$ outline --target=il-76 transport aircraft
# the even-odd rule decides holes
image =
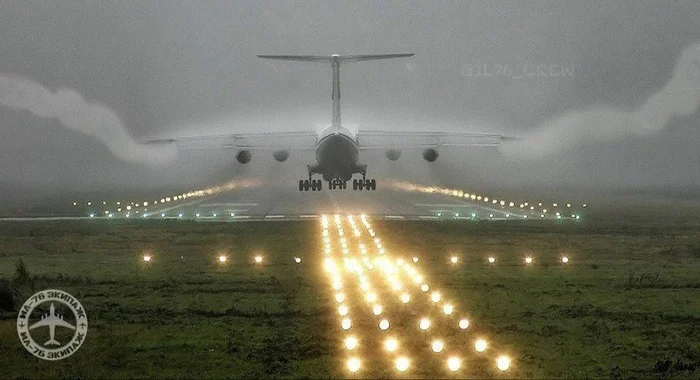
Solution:
[[[361,174],[362,179],[353,179],[353,190],[376,190],[376,179],[367,179],[367,165],[358,162],[359,150],[384,150],[387,158],[393,161],[400,159],[402,148],[412,148],[423,149],[422,156],[427,162],[433,162],[439,157],[438,149],[442,147],[477,146],[497,146],[507,138],[498,134],[487,134],[448,132],[361,131],[356,133],[343,126],[341,121],[340,100],[340,65],[364,61],[410,57],[414,54],[355,55],[345,56],[334,54],[329,56],[285,55],[259,55],[260,58],[269,59],[331,64],[332,72],[332,93],[333,109],[331,125],[317,133],[309,131],[295,132],[278,132],[185,137],[156,140],[150,140],[151,143],[177,143],[179,148],[197,148],[196,143],[211,140],[223,143],[223,147],[236,149],[236,160],[243,165],[251,161],[253,151],[272,151],[274,159],[280,162],[286,161],[291,150],[315,150],[316,163],[308,166],[308,179],[300,179],[298,186],[300,191],[321,191],[323,181],[328,182],[329,189],[347,189],[347,183],[356,174]],[[322,180],[312,178],[317,174],[321,176]]]

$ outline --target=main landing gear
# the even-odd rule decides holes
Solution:
[[[322,181],[320,180],[299,180],[299,191],[310,191],[308,190],[317,191],[321,191],[322,189]]]
[[[299,191],[322,191],[322,180],[317,180],[309,179],[307,180],[299,180]],[[376,190],[377,186],[375,179],[361,179],[353,179],[353,190]],[[328,181],[328,188],[331,190],[343,190],[347,188],[347,182],[339,179]]]
[[[354,180],[353,181],[353,190],[376,190],[376,180],[374,179],[366,179],[358,180],[360,179],[356,179]]]

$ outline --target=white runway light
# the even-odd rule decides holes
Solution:
[[[437,339],[433,341],[431,345],[431,350],[436,353],[439,353],[443,351],[444,347],[444,342],[441,340]]]
[[[484,352],[487,348],[487,343],[485,340],[481,339],[480,339],[476,341],[474,347],[477,352]]]
[[[462,360],[457,357],[450,357],[447,361],[447,365],[449,370],[453,372],[455,372],[459,370],[461,366],[461,361]]]
[[[470,323],[468,319],[462,319],[459,321],[459,325],[460,329],[464,330],[468,328]]]
[[[425,331],[429,329],[431,324],[430,320],[426,318],[424,318],[420,320],[419,325],[420,330]]]
[[[385,331],[389,329],[390,325],[389,321],[385,319],[384,319],[380,321],[379,326],[380,330]]]
[[[344,318],[341,323],[341,327],[342,329],[347,331],[348,330],[352,327],[352,323],[350,319],[348,318]]]
[[[497,360],[497,367],[499,370],[503,372],[509,369],[510,365],[510,360],[511,359],[506,356],[499,356]]]
[[[410,363],[407,357],[400,357],[395,361],[396,369],[400,372],[404,372],[408,370]]]
[[[351,336],[345,339],[345,345],[346,349],[351,351],[355,349],[358,345],[358,341],[356,337],[352,336]]]
[[[354,373],[358,372],[361,366],[361,361],[357,358],[349,358],[347,362],[347,366],[348,370],[352,373]]]
[[[392,337],[387,339],[384,344],[385,349],[389,352],[395,352],[398,347],[398,340]]]
[[[454,307],[454,306],[450,304],[447,304],[443,306],[443,311],[445,315],[450,315],[453,313]]]
[[[563,263],[567,263],[569,262],[569,258],[565,256],[561,258],[561,260]]]

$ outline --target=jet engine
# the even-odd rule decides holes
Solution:
[[[280,151],[275,151],[273,154],[274,159],[279,162],[283,162],[287,160],[289,156],[289,151],[282,150]]]
[[[388,160],[395,161],[399,159],[401,155],[401,150],[393,149],[388,149],[385,154]]]
[[[428,148],[423,151],[422,155],[425,160],[429,162],[433,162],[436,161],[439,155],[437,151],[438,150],[436,150],[432,148]]]
[[[252,156],[250,152],[246,150],[242,150],[236,155],[236,159],[239,163],[243,164],[247,164],[251,160]]]

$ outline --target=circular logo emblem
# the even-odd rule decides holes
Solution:
[[[88,326],[88,322],[85,310],[75,297],[61,290],[43,290],[31,296],[21,307],[17,320],[17,330],[19,338],[23,346],[36,357],[46,360],[61,360],[75,353],[84,342]]]

